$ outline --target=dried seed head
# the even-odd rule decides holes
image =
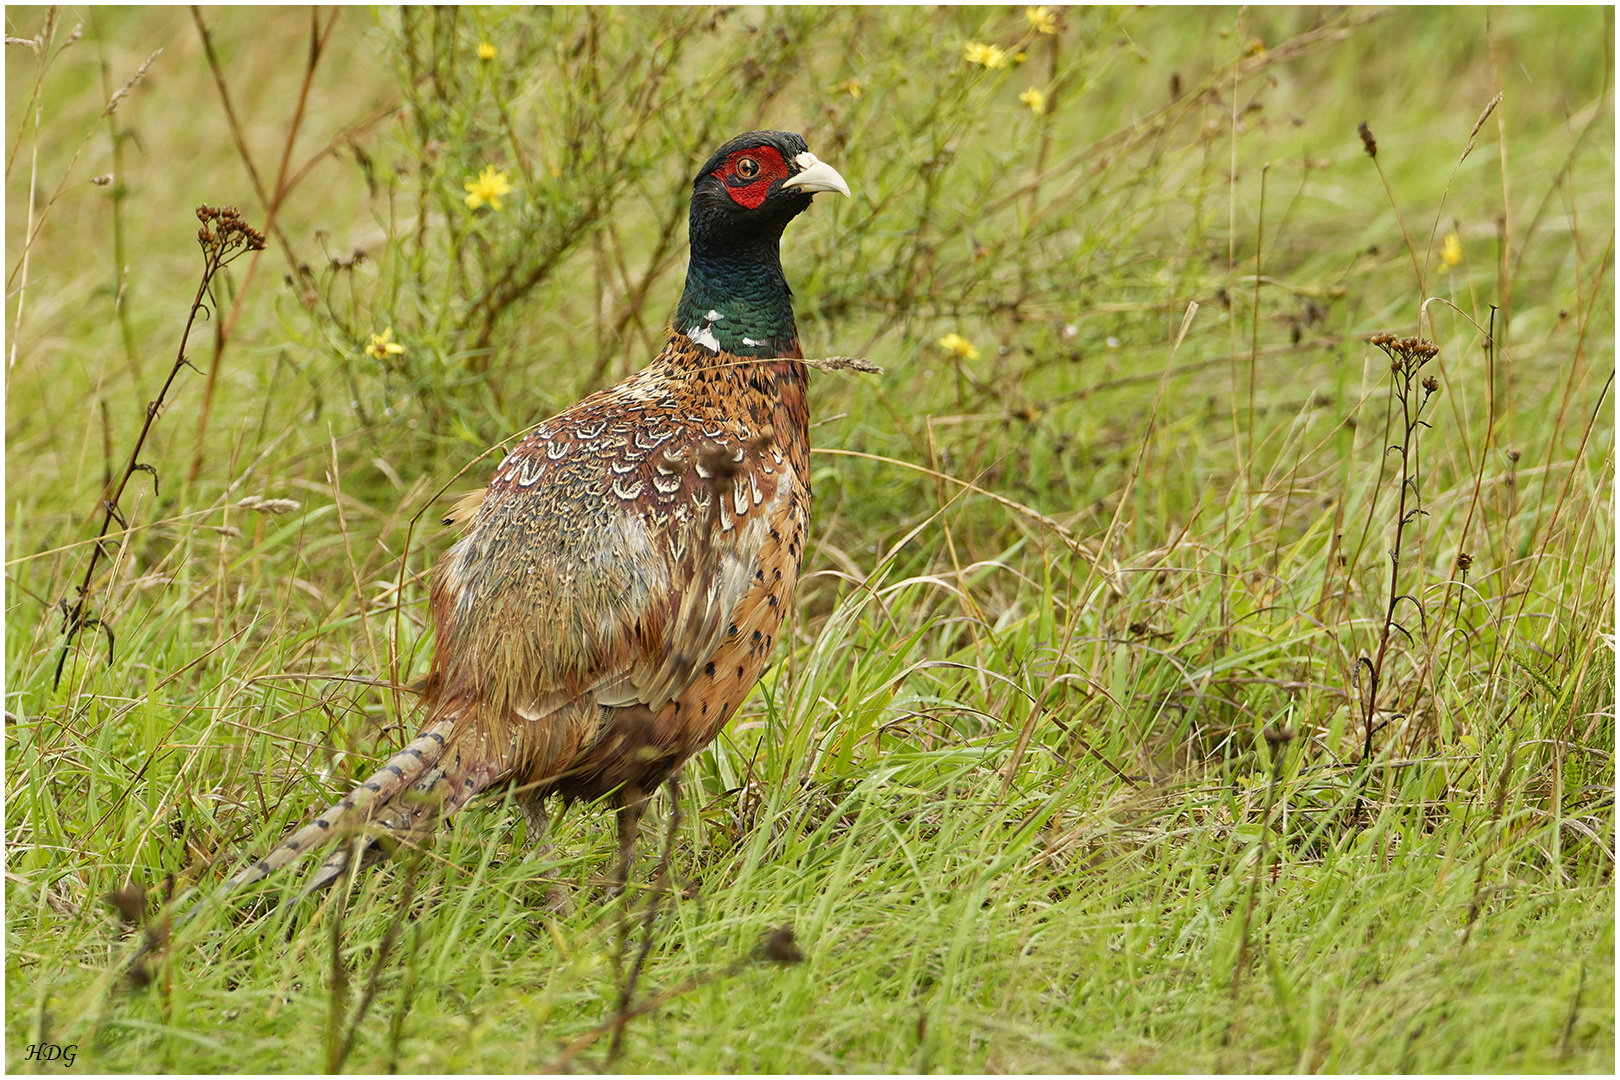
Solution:
[[[115,910],[126,928],[138,927],[144,923],[146,918],[146,895],[144,890],[131,883],[122,888],[106,893],[102,899]]]
[[[1456,564],[1459,571],[1466,575],[1474,560],[1474,556],[1469,553],[1461,552],[1456,556]]]
[[[127,96],[136,85],[144,79],[153,62],[163,50],[159,48],[153,52],[124,86],[112,94],[105,105],[102,116],[112,115],[117,109],[122,99]]]
[[[1432,375],[1425,378],[1422,383],[1422,387],[1427,393],[1432,394],[1438,391],[1439,387],[1439,380]]]
[[[717,443],[708,443],[701,446],[698,451],[698,462],[703,469],[710,474],[710,485],[716,492],[729,493],[736,479],[744,470],[743,464],[736,461],[730,448]]]
[[[774,445],[775,438],[774,425],[767,424],[750,440],[746,444],[746,452],[748,456],[758,457],[762,455]]]
[[[1295,736],[1291,730],[1274,725],[1269,725],[1263,730],[1263,735],[1268,744],[1274,748],[1288,743],[1294,740]]]
[[[223,264],[242,252],[264,250],[265,236],[244,221],[235,207],[214,207],[202,203],[195,212],[204,226],[197,238],[208,256]]]
[[[1439,349],[1433,342],[1417,337],[1402,337],[1386,331],[1369,336],[1368,342],[1386,353],[1391,358],[1391,371],[1410,375],[1429,360],[1438,355]]]
[[[238,502],[238,508],[258,511],[262,513],[277,514],[293,512],[301,508],[301,503],[297,500],[282,498],[265,498],[258,496],[247,496]]]
[[[1365,151],[1369,157],[1376,158],[1377,150],[1377,144],[1369,126],[1365,120],[1359,124],[1358,131]]]
[[[793,929],[786,925],[767,932],[758,949],[758,954],[771,961],[781,964],[795,964],[803,961],[803,955],[796,943]]]

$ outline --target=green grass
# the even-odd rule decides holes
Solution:
[[[521,1071],[1593,1071],[1614,1070],[1613,14],[1601,9],[1294,11],[1073,9],[1045,36],[1017,9],[342,11],[310,68],[310,14],[292,9],[205,12],[232,120],[189,12],[154,8],[59,12],[42,51],[7,45],[6,1064],[30,1070],[29,1045],[76,1046],[74,1069],[94,1071]],[[798,130],[855,188],[793,224],[783,251],[807,354],[869,357],[885,374],[814,378],[814,517],[792,630],[740,716],[684,772],[672,896],[644,931],[669,804],[647,817],[630,901],[606,899],[613,815],[589,805],[556,816],[546,851],[498,796],[465,810],[425,853],[300,906],[289,874],[180,926],[144,988],[121,974],[139,938],[102,898],[130,888],[149,918],[172,890],[210,886],[337,796],[409,736],[431,645],[424,574],[452,537],[437,518],[493,467],[484,451],[651,357],[681,288],[689,173],[730,134],[760,125]],[[153,426],[128,489],[85,605],[97,624],[63,635],[103,512],[172,362],[199,273],[195,206],[235,204],[271,241],[224,272]],[[1436,387],[1408,438],[1379,331],[1432,338]],[[468,210],[461,184],[491,164],[512,180],[501,209]],[[608,1051],[628,971],[650,939],[618,1058]],[[804,962],[773,964],[759,944],[786,924]],[[8,36],[42,34],[46,11],[8,8]],[[966,64],[968,42],[1004,48],[1006,68]],[[161,46],[146,76],[105,116],[106,100]],[[364,352],[386,327],[404,353]]]

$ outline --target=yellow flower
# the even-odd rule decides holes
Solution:
[[[861,98],[864,92],[858,81],[852,78],[845,83],[840,85],[838,88],[848,93],[853,99],[858,100]]]
[[[1026,7],[1026,17],[1033,31],[1040,34],[1057,34],[1057,15],[1045,6]]]
[[[1036,115],[1043,115],[1046,109],[1046,102],[1044,93],[1038,88],[1032,87],[1018,95],[1018,100],[1025,105]]]
[[[381,334],[372,334],[369,344],[365,347],[364,351],[367,355],[380,360],[392,355],[403,354],[406,350],[404,346],[392,340],[392,331],[391,326],[386,328]]]
[[[964,51],[964,58],[970,63],[990,69],[1007,67],[1009,60],[1007,53],[996,45],[976,42],[967,44]]]
[[[1441,264],[1448,269],[1456,267],[1462,261],[1463,251],[1458,234],[1454,230],[1445,237],[1440,257]]]
[[[953,331],[938,339],[937,344],[948,352],[957,357],[969,360],[975,360],[979,358],[980,354],[970,341]]]
[[[476,209],[487,202],[492,209],[500,210],[500,197],[509,194],[513,189],[504,172],[497,172],[494,166],[490,164],[476,179],[464,181],[464,188],[468,193],[464,200],[470,209]]]
[[[493,44],[487,41],[481,41],[477,47],[477,54],[480,60],[489,61],[495,59],[497,55],[497,49]]]

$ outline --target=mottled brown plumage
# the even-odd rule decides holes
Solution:
[[[437,640],[424,698],[427,717],[421,735],[339,803],[231,880],[227,889],[263,877],[344,830],[364,829],[371,857],[383,857],[397,842],[416,843],[480,791],[511,790],[540,833],[544,798],[611,799],[620,807],[621,846],[627,853],[645,797],[717,734],[759,679],[793,597],[809,514],[807,377],[776,252],[782,229],[820,191],[848,191],[840,177],[808,153],[798,135],[754,131],[723,146],[694,181],[691,266],[685,295],[667,345],[646,369],[543,422],[501,463],[485,491],[458,503],[447,516],[466,531],[434,568],[430,598]],[[311,884],[317,888],[343,872],[353,847],[337,846]]]

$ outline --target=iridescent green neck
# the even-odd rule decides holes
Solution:
[[[728,243],[722,252],[695,237],[683,296],[676,314],[675,329],[707,348],[743,356],[771,357],[791,354],[797,342],[790,291],[780,266],[779,235],[754,244]]]

